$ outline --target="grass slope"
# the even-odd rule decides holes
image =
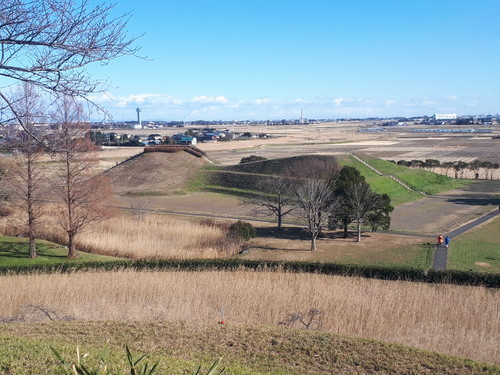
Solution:
[[[322,163],[333,163],[337,162],[342,166],[352,166],[358,169],[376,193],[389,195],[394,206],[422,198],[421,192],[428,194],[435,194],[461,187],[470,182],[463,180],[457,180],[424,170],[412,169],[376,158],[363,157],[368,163],[381,171],[385,175],[381,176],[351,156],[340,156],[308,155],[297,157],[276,159],[243,164],[220,168],[220,172],[211,168],[212,177],[205,180],[211,185],[210,189],[217,189],[230,193],[238,193],[235,188],[250,190],[255,189],[256,176],[261,179],[263,175],[282,175],[292,164],[305,163],[311,160],[317,160]],[[410,191],[389,177],[390,175],[397,177],[417,191]]]
[[[500,247],[498,237],[500,230],[500,217],[499,217],[474,230],[465,233],[452,239],[448,255],[448,265],[450,269],[454,269],[479,272],[500,273]]]
[[[381,159],[364,156],[362,158],[372,166],[386,175],[392,175],[400,179],[414,189],[431,195],[462,187],[470,183],[470,180],[456,179],[422,169],[415,169],[402,166]]]
[[[96,261],[102,262],[105,261],[111,261],[119,259],[114,257],[78,252],[78,258],[67,259],[68,250],[57,244],[48,241],[40,240],[36,241],[38,253],[38,257],[34,259],[28,259],[29,250],[27,238],[9,237],[0,237],[0,266],[9,266],[45,264],[72,263],[86,263]]]
[[[156,152],[142,153],[105,172],[110,177],[114,192],[119,195],[130,195],[153,196],[169,195],[182,193],[188,183],[195,177],[198,170],[208,163],[205,160],[182,151],[175,153]]]
[[[380,194],[385,193],[389,195],[394,206],[396,206],[402,203],[409,202],[422,198],[421,192],[431,195],[463,187],[471,182],[467,180],[458,180],[422,169],[414,169],[392,163],[381,159],[364,156],[361,158],[379,171],[384,174],[381,176],[376,173],[351,156],[343,156],[338,158],[341,165],[347,165],[355,167],[360,171],[375,192]],[[395,176],[415,190],[411,192],[392,179],[388,177],[390,175]]]
[[[77,344],[81,353],[90,353],[85,363],[97,363],[100,357],[113,368],[125,369],[124,345],[128,344],[135,355],[149,353],[149,363],[160,361],[160,374],[174,373],[191,374],[200,363],[206,369],[216,358],[223,357],[222,364],[228,374],[301,374],[451,374],[455,375],[476,374],[500,374],[500,367],[414,349],[398,345],[387,344],[375,341],[337,336],[332,334],[291,328],[266,326],[196,325],[185,322],[52,322],[33,324],[20,323],[4,325],[0,334],[0,373],[21,375],[28,374],[58,374],[57,363],[50,350],[51,345],[67,359],[74,359]]]

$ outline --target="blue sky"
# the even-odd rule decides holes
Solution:
[[[322,118],[431,115],[435,113],[482,114],[498,114],[500,104],[500,29],[495,18],[500,12],[500,0],[312,0],[308,1],[286,0],[186,0],[142,1],[120,0],[115,10],[117,14],[132,11],[128,29],[131,35],[143,35],[137,42],[141,48],[139,55],[149,58],[123,57],[105,66],[93,66],[88,69],[96,78],[108,78],[113,86],[106,95],[96,95],[95,100],[104,105],[117,120],[135,119],[135,108],[141,107],[143,120],[223,120],[300,118],[301,108],[306,118]]]

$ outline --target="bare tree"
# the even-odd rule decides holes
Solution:
[[[297,202],[300,209],[300,213],[311,239],[311,250],[316,250],[316,239],[323,229],[328,223],[329,218],[338,206],[338,201],[333,195],[332,185],[322,179],[308,179],[297,189],[296,194]]]
[[[6,79],[7,84],[18,82],[30,83],[50,94],[73,96],[88,99],[90,93],[105,91],[110,85],[104,80],[93,79],[84,68],[88,65],[95,63],[105,64],[114,59],[124,55],[134,55],[138,50],[133,45],[136,39],[128,36],[125,30],[129,17],[129,13],[117,17],[111,14],[115,5],[105,4],[91,7],[88,0],[1,0],[0,5],[0,75]],[[9,109],[12,114],[12,118],[4,118],[2,122],[8,122],[16,118],[15,111],[5,92],[0,91],[0,97],[3,101],[0,110]]]
[[[9,171],[8,180],[11,190],[11,197],[14,204],[26,214],[27,233],[29,240],[29,258],[37,258],[36,239],[37,228],[44,213],[44,202],[43,198],[45,194],[45,165],[40,160],[44,152],[44,148],[30,136],[25,133],[20,133],[17,141],[9,146],[14,155],[15,164]],[[44,108],[40,95],[34,86],[28,83],[23,83],[12,99],[19,120],[30,133],[38,135],[41,131],[39,125],[43,118]]]
[[[95,168],[98,161],[94,144],[87,138],[89,127],[82,119],[83,113],[82,107],[73,97],[64,97],[60,102],[55,118],[58,129],[53,141],[57,148],[58,152],[56,156],[59,162],[59,167],[55,179],[54,193],[60,202],[59,209],[59,222],[67,234],[68,244],[68,257],[72,258],[77,256],[75,248],[75,238],[77,234],[92,224],[107,218],[113,213],[112,195],[110,182],[108,178],[102,174],[95,174]]]
[[[373,192],[368,184],[362,180],[349,185],[346,190],[342,204],[347,207],[357,225],[357,242],[361,242],[361,226],[369,217],[369,216],[376,208],[380,206],[380,200],[381,196]]]
[[[295,208],[292,204],[294,200],[292,189],[293,183],[289,178],[281,177],[270,179],[265,179],[258,183],[261,192],[257,197],[245,200],[245,204],[250,204],[256,206],[254,213],[269,216],[275,217],[277,222],[277,229],[282,231],[282,226],[283,218],[292,212]]]

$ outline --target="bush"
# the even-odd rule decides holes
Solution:
[[[267,158],[255,155],[250,155],[250,156],[242,158],[240,161],[240,164],[242,164],[261,161],[267,160]]]
[[[233,234],[242,239],[245,241],[247,241],[256,236],[256,230],[250,223],[241,221],[237,221],[237,222],[231,225],[229,229],[231,234]]]

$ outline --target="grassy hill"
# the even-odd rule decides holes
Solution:
[[[352,166],[357,168],[365,178],[375,192],[388,194],[391,198],[393,206],[423,198],[423,194],[419,193],[434,194],[464,186],[468,181],[454,179],[424,170],[416,170],[394,164],[380,159],[364,157],[368,163],[381,171],[383,175],[378,174],[357,160],[348,155],[335,157],[324,155],[308,155],[295,157],[261,161],[216,168],[212,167],[205,171],[205,188],[217,191],[240,194],[248,194],[258,189],[257,181],[279,175],[294,175],[293,171],[302,172],[307,169],[308,165],[323,165],[325,170],[339,168],[343,166]],[[410,191],[388,176],[395,176],[417,191]]]
[[[141,153],[107,171],[106,174],[110,177],[114,192],[119,195],[169,195],[181,192],[185,189],[187,184],[194,179],[197,171],[202,167],[209,163],[205,160],[184,152],[173,153],[155,152],[149,153]]]
[[[380,171],[385,175],[394,175],[414,189],[429,194],[437,194],[445,191],[462,187],[470,183],[470,180],[456,179],[452,178],[423,169],[408,168],[388,161],[372,157],[362,156],[362,159],[372,166]]]
[[[173,322],[55,322],[34,324],[20,323],[4,325],[0,334],[0,372],[7,374],[57,374],[57,362],[49,347],[55,347],[68,362],[74,359],[77,344],[81,354],[89,353],[84,363],[95,366],[101,358],[114,369],[119,369],[125,373],[125,362],[124,345],[128,344],[134,355],[147,353],[149,363],[159,361],[160,374],[193,374],[198,365],[202,365],[206,371],[214,360],[221,357],[227,374],[274,374],[278,375],[339,374],[451,374],[455,375],[470,374],[500,374],[500,367],[442,355],[397,345],[362,339],[344,337],[326,333],[278,326],[251,326],[224,324],[198,325],[183,321]]]

